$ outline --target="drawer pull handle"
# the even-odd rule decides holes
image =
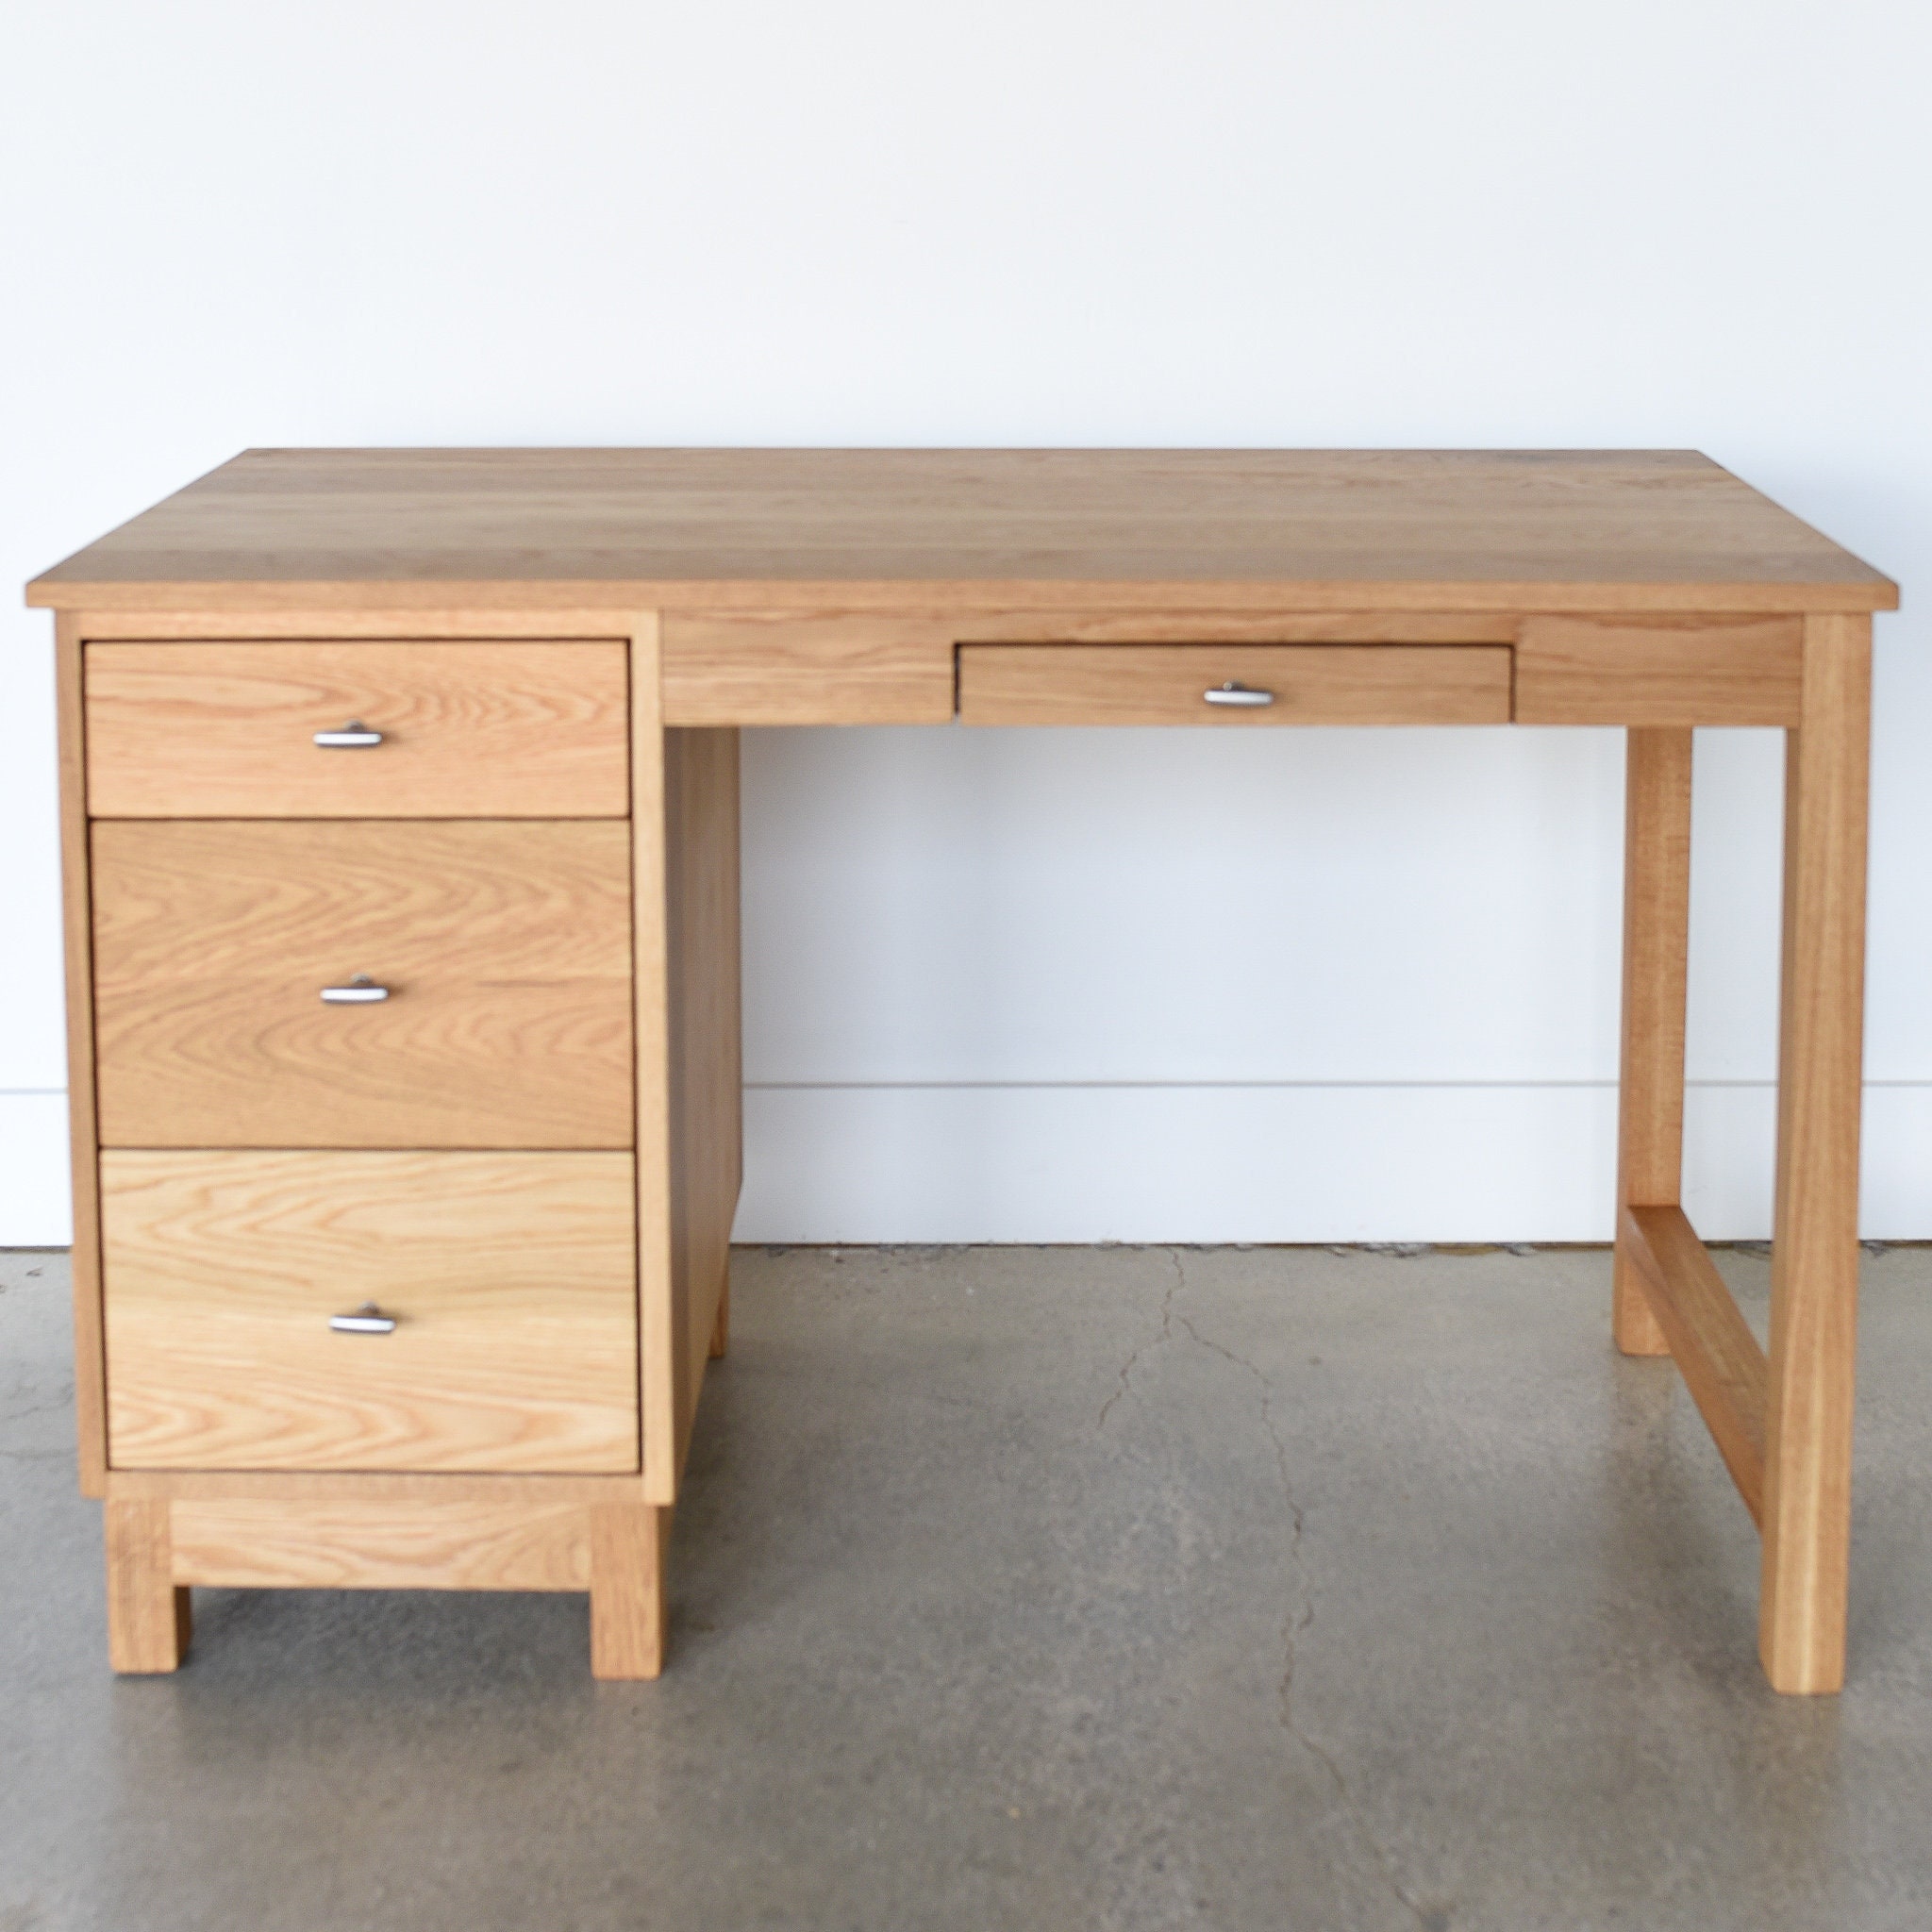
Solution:
[[[366,1302],[353,1314],[337,1315],[330,1318],[329,1326],[333,1332],[352,1334],[388,1334],[393,1332],[397,1324],[395,1318],[383,1314],[375,1302]]]
[[[373,1004],[385,1001],[391,996],[390,989],[375,982],[367,974],[356,974],[346,985],[325,987],[320,993],[324,1003],[339,1005]]]
[[[1217,688],[1210,688],[1204,692],[1205,700],[1211,705],[1226,707],[1252,708],[1270,706],[1274,702],[1274,695],[1271,691],[1251,689],[1236,681],[1229,681]]]
[[[325,748],[367,748],[380,745],[383,741],[383,733],[368,728],[360,720],[351,720],[338,730],[316,732],[313,736],[314,745]]]

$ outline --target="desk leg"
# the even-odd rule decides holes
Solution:
[[[119,1674],[159,1674],[174,1672],[183,1661],[192,1635],[191,1591],[173,1583],[171,1505],[166,1501],[109,1501],[105,1507],[109,1662]]]
[[[1869,617],[1825,616],[1807,620],[1800,724],[1788,733],[1777,1161],[1760,1611],[1760,1657],[1774,1689],[1789,1692],[1835,1692],[1843,1679],[1856,1325],[1871,633]]]
[[[1674,1206],[1681,1197],[1692,737],[1690,727],[1632,728],[1627,731],[1625,879],[1617,1231],[1613,1296],[1613,1333],[1619,1349],[1634,1356],[1668,1355],[1668,1343],[1641,1287],[1623,1224],[1625,1206]]]
[[[600,1679],[655,1679],[661,1672],[665,1641],[666,1608],[664,1570],[673,1509],[646,1505],[600,1504],[591,1507],[591,1639],[592,1675]]]

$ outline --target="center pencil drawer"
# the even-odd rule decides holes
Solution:
[[[102,1145],[125,1147],[630,1147],[634,1138],[629,825],[620,822],[97,822],[92,829],[98,1105]]]
[[[1505,724],[1511,716],[1511,650],[1504,645],[1314,644],[1310,645],[969,645],[958,649],[958,716],[970,724],[1202,724],[1213,725]]]
[[[100,1161],[110,1462],[120,1468],[617,1472],[639,1467],[635,1198],[632,1157],[620,1153],[106,1152]]]

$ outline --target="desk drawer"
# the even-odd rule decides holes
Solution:
[[[1501,645],[961,645],[958,658],[960,722],[982,724],[1207,724],[1210,725],[1503,724],[1510,717],[1510,649]]]
[[[628,1154],[108,1152],[100,1158],[110,1463],[118,1468],[616,1472],[639,1467],[634,1173]],[[330,1324],[370,1303],[393,1332],[335,1332]]]
[[[629,1147],[633,1139],[629,826],[623,822],[291,823],[100,822],[92,828],[98,1104],[102,1145],[127,1147]],[[325,1004],[325,988],[374,994],[348,985],[359,974],[389,996]]]
[[[628,808],[627,647],[623,642],[308,642],[94,643],[84,654],[89,811],[108,818],[625,817]],[[315,734],[340,734],[352,720],[380,742],[318,746]]]

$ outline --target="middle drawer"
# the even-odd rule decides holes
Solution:
[[[625,822],[98,822],[91,828],[100,1143],[119,1147],[259,1147],[626,1148],[634,1142],[629,825]]]

